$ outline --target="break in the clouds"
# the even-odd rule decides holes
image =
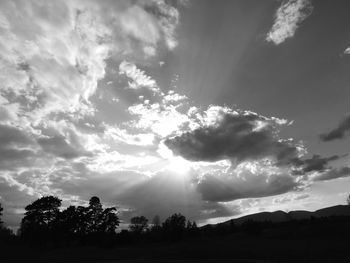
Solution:
[[[346,135],[349,130],[350,132],[350,115],[349,115],[343,119],[338,125],[338,126],[327,133],[321,134],[320,136],[321,140],[325,142],[341,139],[345,138]]]
[[[288,1],[282,1],[281,6],[277,10],[275,14],[275,18],[274,23],[271,29],[268,33],[266,39],[267,41],[272,42],[277,45],[282,43],[289,38],[291,38],[295,35],[296,31],[302,22],[312,13],[313,9],[312,5],[311,0],[290,0]]]

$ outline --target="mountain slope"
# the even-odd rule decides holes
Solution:
[[[310,219],[312,217],[319,218],[323,217],[338,216],[350,216],[350,205],[339,205],[335,206],[329,207],[317,210],[313,212],[300,210],[295,211],[291,211],[287,213],[283,211],[265,212],[248,215],[221,223],[217,225],[225,224],[223,225],[229,224],[232,220],[235,224],[239,225],[248,220],[259,221],[257,222],[270,221],[276,223],[280,222],[284,222],[292,220]]]

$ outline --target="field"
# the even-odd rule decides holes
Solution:
[[[105,248],[87,247],[46,249],[34,247],[8,246],[3,247],[2,258],[1,262],[48,262],[52,263],[61,262],[67,263],[72,262],[100,263],[111,262],[174,262],[290,262],[350,262],[349,244],[350,238],[350,223],[329,223],[293,227],[287,226],[264,230],[262,234],[256,236],[243,233],[237,233],[220,236],[208,236],[189,239],[182,242],[168,243],[143,243]]]

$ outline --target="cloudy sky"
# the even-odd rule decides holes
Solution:
[[[200,223],[217,222],[253,212],[300,209],[313,210],[332,205],[344,204],[350,188],[350,108],[350,30],[349,1],[273,0],[206,0],[177,1],[155,0],[94,1],[90,0],[0,0],[0,201],[5,209],[4,220],[10,227],[17,227],[23,214],[23,207],[43,195],[55,195],[61,197],[64,206],[83,204],[93,195],[99,196],[105,205],[117,205],[121,219],[126,222],[131,216],[144,215],[150,219],[156,215],[164,219],[172,213],[179,212]]]

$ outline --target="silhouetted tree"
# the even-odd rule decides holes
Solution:
[[[160,219],[159,215],[155,215],[152,221],[152,226],[155,227],[160,227],[160,222],[161,224]]]
[[[2,216],[3,208],[0,202],[0,243],[5,242],[3,243],[7,243],[15,238],[15,237],[12,230],[4,226],[4,222],[1,220]]]
[[[110,229],[114,229],[119,223],[114,212],[117,209],[113,208],[109,208],[105,210],[103,208],[99,198],[95,196],[89,199],[89,207],[77,206],[79,207],[71,206],[69,207],[61,213],[61,222],[62,226],[68,233],[76,235],[82,237],[99,233],[106,232],[110,231]]]
[[[59,218],[59,230],[62,231],[62,235],[63,233],[65,239],[70,239],[80,237],[86,235],[86,226],[87,224],[85,218],[85,212],[86,208],[82,207],[69,206],[69,207],[61,212]]]
[[[115,207],[111,207],[103,210],[102,215],[100,220],[102,221],[101,225],[100,226],[100,231],[104,233],[111,234],[115,234],[115,231],[117,227],[118,227],[120,222],[118,217],[116,213],[117,211]]]
[[[36,240],[41,242],[44,241],[50,237],[55,229],[55,226],[58,221],[60,212],[59,208],[61,205],[61,201],[58,197],[50,196],[45,196],[40,198],[29,205],[25,207],[26,212],[22,220],[20,230],[21,236],[27,239]]]
[[[187,220],[186,229],[186,230],[190,230],[192,226],[192,224],[190,220]]]
[[[146,217],[142,216],[136,216],[131,218],[129,227],[132,232],[137,233],[141,233],[148,228],[148,219]]]
[[[199,231],[197,225],[195,221],[191,222],[189,219],[187,222],[186,229],[189,236],[195,236],[199,234]]]
[[[347,204],[350,205],[350,194],[347,198]]]
[[[180,239],[185,231],[186,227],[186,217],[179,213],[175,213],[169,217],[163,222],[162,226],[165,236],[173,240]]]
[[[2,215],[3,208],[2,207],[1,202],[0,205],[0,228],[3,226]]]
[[[86,230],[87,234],[91,234],[99,232],[100,228],[101,220],[101,216],[103,212],[102,203],[101,205],[100,200],[98,197],[94,196],[90,198],[89,202],[89,206],[84,210],[85,209],[80,209],[81,215],[84,222],[85,220],[86,226]]]

